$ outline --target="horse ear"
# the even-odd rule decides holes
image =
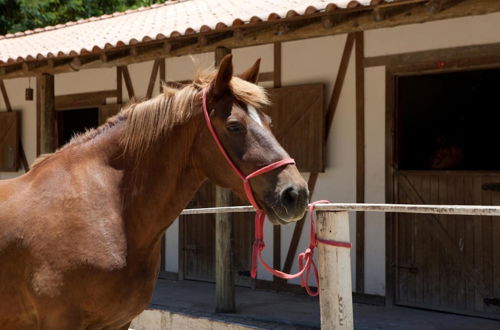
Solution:
[[[259,71],[261,59],[259,58],[252,66],[240,75],[240,78],[247,81],[255,84],[258,81]]]
[[[233,74],[232,56],[233,55],[229,54],[224,57],[220,63],[218,71],[215,78],[212,83],[213,84],[212,88],[212,92],[215,97],[220,97],[229,90],[229,84]]]

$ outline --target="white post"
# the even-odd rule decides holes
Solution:
[[[352,293],[351,275],[350,252],[349,248],[331,246],[326,244],[318,243],[318,259],[320,295],[321,329],[325,330],[336,329],[353,329],[353,316]],[[348,212],[344,211],[340,212],[322,212],[318,211],[316,232],[319,239],[333,241],[350,242],[349,231]]]

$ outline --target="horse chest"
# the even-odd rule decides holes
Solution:
[[[87,295],[86,314],[90,316],[98,323],[110,324],[114,324],[130,320],[144,310],[150,302],[154,288],[159,268],[159,258],[145,257],[142,263],[129,265],[123,269],[112,273],[98,284],[94,280],[89,281],[87,288]]]

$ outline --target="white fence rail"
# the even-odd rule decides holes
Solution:
[[[353,329],[353,313],[350,256],[350,249],[322,244],[318,245],[318,263],[320,282],[320,297],[321,329]],[[349,229],[348,212],[379,212],[460,215],[500,216],[500,207],[496,206],[443,205],[382,204],[329,203],[316,205],[317,217],[316,231],[319,239],[344,242],[349,241]],[[255,210],[250,206],[187,209],[182,212],[183,215],[218,213],[234,213],[251,212]]]
[[[314,208],[318,211],[352,211],[375,212],[404,213],[436,214],[457,215],[470,215],[493,216],[500,216],[500,206],[484,206],[462,205],[426,205],[404,204],[367,204],[345,203],[330,203],[328,204],[319,204]],[[184,215],[222,213],[237,213],[254,212],[253,206],[235,206],[233,207],[220,207],[206,208],[186,209],[180,214]]]

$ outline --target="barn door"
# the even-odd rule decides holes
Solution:
[[[181,257],[182,259],[181,264],[183,268],[183,278],[192,280],[215,281],[215,214],[204,214],[202,215],[186,215],[180,217],[180,225],[182,249]],[[246,286],[250,286],[249,270],[250,272],[251,254],[250,249],[253,237],[254,219],[253,214],[246,214],[241,213],[232,215],[232,226],[233,264],[236,284]],[[206,181],[198,191],[195,197],[187,207],[192,208],[213,207],[215,204],[215,185]],[[233,205],[246,205],[247,203],[238,198],[236,195],[232,194]]]
[[[490,317],[500,319],[500,217],[397,214],[396,219],[396,237],[397,243],[395,263],[396,273],[396,304],[412,306]],[[500,205],[500,174],[491,173],[440,171],[400,171],[396,176],[396,202],[411,204],[441,204]]]
[[[20,113],[16,111],[17,112],[0,112],[0,171],[17,171],[19,166],[19,146],[20,124]]]
[[[324,170],[324,85],[320,84],[268,89],[272,104],[267,111],[273,120],[273,131],[280,142],[296,161],[300,170],[306,172],[320,172]],[[182,277],[186,279],[214,281],[215,275],[215,215],[190,215],[180,217],[180,263]],[[233,214],[233,238],[232,236],[234,273],[237,285],[250,285],[251,246],[253,241],[254,223],[254,215],[249,213]],[[209,183],[205,183],[198,192],[188,207],[213,207],[215,203],[215,186]],[[233,205],[247,205],[249,203],[233,195]]]

